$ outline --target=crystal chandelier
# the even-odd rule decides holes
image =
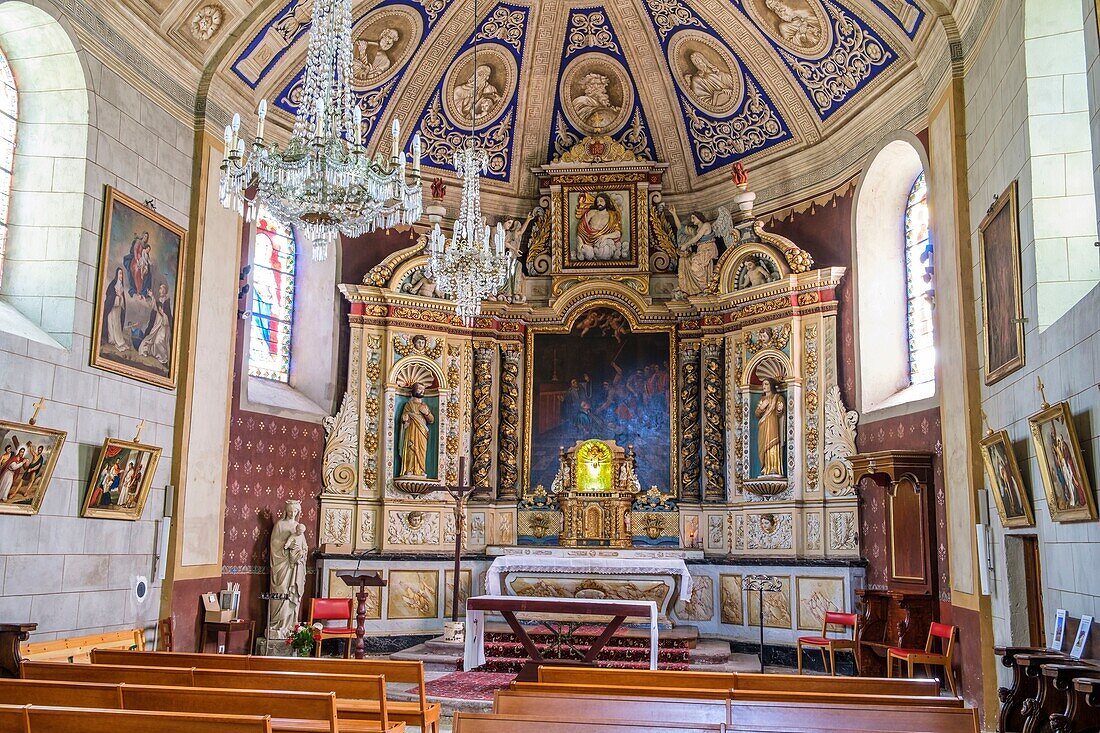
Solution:
[[[263,139],[267,105],[266,99],[259,103],[256,137],[246,157],[245,144],[239,136],[240,118],[237,114],[225,130],[226,156],[221,166],[220,203],[252,219],[258,205],[265,205],[279,221],[296,228],[313,242],[313,258],[321,261],[338,234],[353,237],[381,228],[416,222],[422,213],[422,191],[420,171],[421,145],[418,133],[412,140],[412,180],[407,182],[405,158],[399,144],[400,126],[395,119],[392,130],[392,147],[388,161],[380,152],[373,158],[365,152],[362,111],[354,101],[350,84],[352,56],[351,31],[351,0],[317,0],[313,7],[304,81],[291,139],[284,149]]]
[[[503,227],[499,222],[493,231],[486,224],[482,213],[480,197],[480,174],[487,168],[488,156],[472,136],[461,149],[455,152],[453,160],[456,171],[462,176],[463,188],[459,214],[454,223],[451,241],[447,242],[437,222],[434,226],[429,241],[430,254],[426,274],[435,279],[437,288],[444,294],[453,297],[456,302],[456,312],[468,325],[481,311],[481,301],[498,293],[516,265],[515,256],[504,248],[505,236]]]

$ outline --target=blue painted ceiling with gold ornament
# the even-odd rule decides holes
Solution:
[[[911,65],[915,41],[926,24],[926,11],[913,0],[619,0],[602,4],[559,0],[479,2],[475,22],[472,0],[367,0],[355,4],[353,27],[353,86],[374,143],[388,147],[390,119],[398,116],[406,126],[402,142],[407,146],[414,131],[422,133],[425,166],[449,172],[453,152],[470,134],[471,126],[491,155],[487,178],[506,184],[529,178],[530,167],[550,161],[586,134],[608,134],[641,156],[670,163],[670,172],[689,182],[714,174],[735,162],[803,147],[829,135],[841,110],[857,110],[883,92],[892,76]],[[309,26],[310,0],[278,2],[244,36],[232,53],[228,68],[255,98],[271,98],[276,108],[293,115],[299,97]]]

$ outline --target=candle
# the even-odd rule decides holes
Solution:
[[[324,120],[325,110],[324,102],[322,98],[318,98],[316,102],[316,122],[315,133],[316,137],[323,137],[325,126]]]
[[[357,106],[353,110],[354,134],[355,138],[353,143],[357,146],[362,144],[362,111],[361,107]]]
[[[418,177],[420,176],[420,171],[422,154],[420,133],[418,131],[413,138],[412,152],[413,158],[413,167],[414,175]]]
[[[227,150],[232,146],[233,140],[233,133],[232,129],[230,125],[226,125],[224,132],[224,142]]]
[[[391,147],[392,158],[396,161],[399,155],[399,147],[398,149],[400,130],[400,125],[399,120],[394,119],[391,129],[392,141],[392,149]]]
[[[264,135],[265,120],[267,112],[267,103],[266,99],[261,99],[258,106],[257,113],[258,117],[257,138],[262,139]]]

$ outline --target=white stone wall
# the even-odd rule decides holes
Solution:
[[[1048,149],[1062,124],[1078,124],[1074,119],[1100,106],[1100,94],[1092,93],[1088,106],[1073,91],[1076,81],[1057,69],[1057,55],[1083,38],[1080,24],[1071,29],[1042,14],[1053,14],[1062,1],[1029,0],[1025,24],[1025,0],[1004,0],[965,80],[969,193],[976,323],[981,330],[981,292],[976,229],[991,202],[1014,178],[1019,178],[1021,254],[1026,366],[993,385],[982,388],[982,403],[991,428],[1007,430],[1032,500],[1037,527],[1008,532],[1039,535],[1045,612],[1050,627],[1055,607],[1067,608],[1073,615],[1100,614],[1100,575],[1094,571],[1100,560],[1100,523],[1058,524],[1051,521],[1026,417],[1041,409],[1036,377],[1042,377],[1051,403],[1068,399],[1094,484],[1100,464],[1100,344],[1100,289],[1095,288],[1066,305],[1067,313],[1049,323],[1043,322],[1039,305],[1041,284],[1052,270],[1054,253],[1061,257],[1063,269],[1084,271],[1097,260],[1097,253],[1086,248],[1074,254],[1067,247],[1072,238],[1044,237],[1036,241],[1037,220],[1053,221],[1070,214],[1057,212],[1063,201],[1074,200],[1093,217],[1094,202],[1075,199],[1085,188],[1081,168],[1093,171],[1092,154]],[[993,555],[992,592],[995,642],[1027,644],[1026,609],[1023,604],[1023,555],[1006,538],[990,496]],[[1084,21],[1084,43],[1089,53],[1091,89],[1100,90],[1097,84],[1095,12],[1089,10]],[[1029,52],[1049,49],[1050,74],[1030,79],[1024,44]],[[1040,120],[1028,106],[1034,102],[1039,110],[1059,107],[1070,114],[1070,120]],[[984,353],[980,331],[975,345],[984,376]],[[1093,140],[1098,140],[1098,115],[1092,114]],[[1036,149],[1037,139],[1048,148]]]
[[[0,621],[39,623],[37,639],[140,626],[153,627],[159,612],[159,583],[155,582],[156,522],[163,517],[165,485],[169,483],[176,394],[89,367],[88,361],[105,183],[139,200],[154,199],[159,212],[186,228],[189,204],[193,137],[192,127],[166,112],[88,53],[81,52],[89,86],[90,127],[78,264],[76,313],[70,348],[62,350],[0,332],[0,417],[27,420],[38,396],[47,399],[38,424],[68,431],[68,437],[38,516],[0,515]],[[145,419],[144,441],[164,448],[144,514],[139,522],[78,518],[86,483],[99,446],[106,437],[133,438],[137,422]],[[141,606],[132,600],[130,589],[135,575],[146,575],[154,584],[149,598]]]

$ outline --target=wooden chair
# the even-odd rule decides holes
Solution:
[[[858,654],[856,654],[856,639],[858,635],[858,615],[853,613],[826,612],[823,621],[821,636],[812,636],[798,637],[797,642],[798,673],[802,675],[803,665],[803,647],[819,648],[825,670],[836,677],[835,651],[839,649],[849,650],[855,658],[858,672]],[[830,626],[844,630],[850,628],[852,632],[851,638],[832,638],[828,637]],[[826,650],[830,656],[826,660]]]
[[[344,656],[349,659],[352,645],[351,640],[356,637],[356,630],[351,621],[353,611],[351,598],[313,598],[311,602],[309,620],[310,626],[316,622],[333,621],[342,621],[346,623],[342,626],[334,627],[325,627],[320,630],[320,638],[314,649],[314,657],[320,657],[323,641],[327,638],[341,638],[346,639]]]
[[[954,645],[958,630],[956,626],[932,622],[924,650],[893,647],[889,648],[887,654],[887,675],[893,677],[894,660],[907,662],[907,677],[913,677],[915,664],[944,667],[944,674],[952,694],[958,696],[952,668]],[[933,652],[934,639],[940,639],[942,653]]]

